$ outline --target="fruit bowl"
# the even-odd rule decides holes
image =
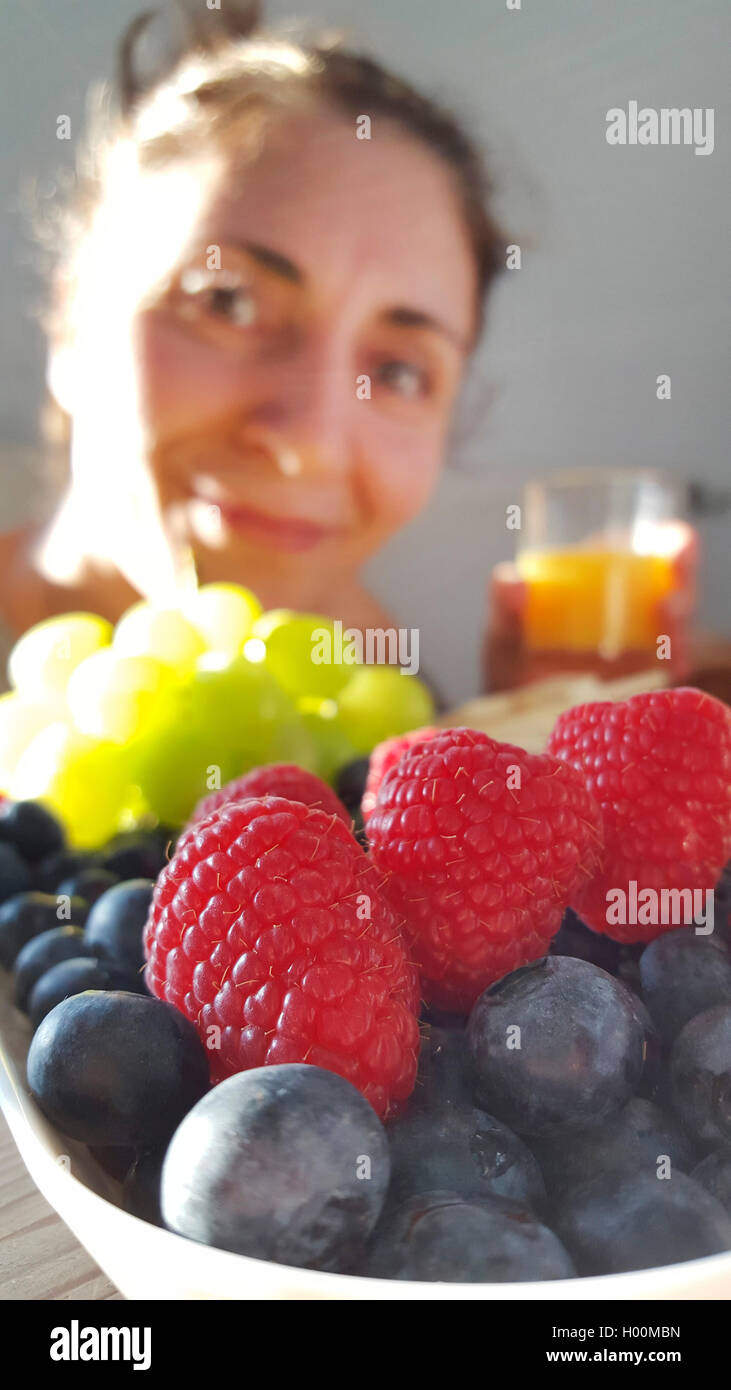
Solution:
[[[91,1157],[87,1149],[64,1138],[48,1123],[28,1093],[25,1083],[25,1057],[32,1030],[10,1001],[8,976],[3,974],[0,986],[0,1105],[26,1166],[40,1191],[126,1298],[136,1300],[252,1299],[399,1300],[725,1300],[731,1295],[731,1252],[674,1265],[626,1274],[535,1283],[483,1284],[412,1283],[317,1272],[258,1260],[203,1246],[143,1221],[120,1208],[121,1187]]]
[[[541,688],[481,699],[448,716],[449,732],[423,730],[394,740],[399,765],[390,774],[371,756],[370,768],[363,757],[343,768],[383,783],[369,814],[364,807],[372,862],[367,861],[350,832],[351,812],[309,771],[275,762],[228,783],[177,844],[172,865],[161,863],[162,841],[139,833],[120,848],[118,836],[105,846],[100,862],[120,881],[109,886],[109,873],[98,867],[69,875],[69,854],[57,851],[64,838],[58,820],[38,800],[11,799],[3,810],[4,889],[15,904],[3,919],[3,964],[16,960],[13,986],[0,970],[0,1103],[29,1172],[37,1186],[121,1292],[130,1299],[324,1299],[660,1300],[660,1299],[726,1299],[731,1292],[731,1252],[665,1265],[662,1261],[681,1252],[697,1255],[731,1245],[731,1230],[720,1205],[684,1175],[674,1189],[669,1215],[659,1220],[653,1182],[644,1170],[646,1152],[633,1146],[646,1125],[648,1102],[635,1096],[655,1027],[669,1026],[679,990],[686,1008],[685,935],[646,987],[669,995],[654,1021],[620,978],[620,967],[637,967],[637,959],[595,960],[596,937],[586,957],[576,929],[592,936],[577,918],[563,920],[569,935],[547,956],[548,936],[544,940],[538,930],[547,927],[555,913],[554,932],[582,867],[591,889],[598,880],[599,807],[591,801],[581,770],[548,756],[533,758],[557,728],[556,717],[573,707],[575,720],[584,713],[575,704],[605,696],[617,700],[634,693],[624,682],[596,690],[592,681],[554,680]],[[395,926],[391,900],[364,876],[392,867],[389,858],[395,851],[388,805],[406,789],[416,787],[429,817],[438,785],[456,796],[457,774],[473,778],[474,793],[458,796],[454,806],[467,802],[457,815],[470,833],[485,819],[484,791],[491,810],[497,796],[508,802],[491,774],[507,755],[511,760],[503,771],[527,777],[527,788],[541,809],[542,821],[518,813],[508,804],[504,818],[510,827],[523,820],[549,832],[552,893],[540,900],[538,875],[529,891],[531,936],[517,935],[518,944],[529,940],[535,953],[516,968],[515,958],[499,960],[488,922],[481,936],[492,975],[481,974],[475,1003],[474,959],[458,940],[449,978],[439,968],[431,975],[429,951],[435,914],[429,911],[417,932],[412,920],[413,950],[421,952],[422,987],[432,1012],[419,1063],[425,1106],[416,1105],[411,1130],[398,1126],[390,1146],[376,1117],[389,1114],[414,1085],[417,985],[399,930]],[[318,891],[330,903],[330,874],[339,885],[332,898],[337,947],[330,959],[337,971],[326,976],[313,969],[304,977],[306,1061],[323,1040],[334,1050],[324,1060],[264,1067],[259,1056],[205,1058],[199,1020],[185,1020],[168,1000],[166,971],[176,968],[175,942],[186,934],[186,957],[197,965],[212,959],[207,942],[200,956],[190,939],[189,913],[195,910],[183,893],[200,866],[216,868],[209,898],[195,899],[199,910],[193,930],[201,930],[202,908],[206,903],[230,917],[227,888],[248,867],[247,890],[262,921],[274,928],[283,920],[307,942],[312,923],[308,914]],[[446,1167],[426,1167],[415,1176],[430,1181],[416,1192],[448,1200],[437,1202],[439,1226],[432,1247],[439,1244],[448,1207],[455,1261],[437,1266],[443,1279],[506,1273],[524,1283],[411,1282],[322,1272],[324,1268],[353,1268],[371,1224],[380,1210],[388,1180],[383,1167],[375,1167],[376,1183],[363,1201],[349,1189],[356,1185],[352,1172],[346,1177],[340,1133],[330,1121],[351,1127],[345,1147],[354,1142],[353,1155],[373,1153],[372,1145],[385,1161],[391,1151],[391,1191],[399,1204],[399,1146],[407,1161],[433,1157],[433,1139]],[[586,1227],[566,1232],[580,1246],[576,1267],[595,1270],[655,1259],[659,1267],[632,1272],[579,1278],[565,1276],[574,1266],[555,1232],[532,1215],[545,1199],[537,1159],[527,1149],[521,1158],[519,1134],[548,1135],[557,1112],[570,1133],[580,1131],[584,1117],[629,1116],[617,1142],[624,1162],[620,1187],[628,1200],[623,1206],[614,1190],[601,1187],[599,1216],[596,1207],[586,1216],[586,1204],[597,1195],[578,1185],[574,1216]],[[486,1149],[481,1179],[490,1198],[494,1190],[486,1186],[509,1177],[494,1196],[514,1196],[510,1183],[518,1181],[521,1203],[488,1203],[471,1210],[451,1211],[463,1205],[461,1158],[454,1146],[447,1152],[429,1125],[454,1103],[452,1143],[467,1142],[473,1160],[472,1136],[478,1134],[471,1113],[465,1132],[461,1104],[470,1091],[479,1115],[479,1140],[496,1133],[493,1166]],[[618,713],[635,738],[639,709],[654,731],[651,752],[643,752],[644,764],[658,761],[658,745],[666,747],[652,724],[647,701],[682,723],[683,712],[704,705],[701,728],[725,765],[731,756],[727,715],[696,690],[641,695]],[[720,999],[711,1027],[717,1030],[709,1060],[699,1059],[716,1077],[729,1024],[729,960],[712,949],[696,991],[690,990],[689,1028]],[[383,1217],[360,1270],[382,1268],[389,1275],[406,1270],[420,1278],[431,1268],[426,1262],[407,1265],[392,1257],[389,1242],[395,1247],[410,1241],[418,1224],[402,1203],[393,1226]],[[527,1048],[518,1074],[496,1060],[495,1037],[517,1016],[534,1040],[545,1023],[549,1042]],[[653,1222],[637,1237],[625,1214],[637,1200],[653,1210],[654,1230],[672,1229],[675,1210],[691,1211],[684,1228],[692,1233],[690,1240],[647,1248]],[[471,1011],[467,1037],[476,1069],[473,1089],[465,1087],[466,1070],[445,1041],[439,1010]],[[172,1133],[165,1162],[163,1208],[172,1231],[130,1213],[145,1214],[145,1182],[159,1174],[144,1172],[144,1157],[158,1160]],[[252,1117],[264,1104],[275,1107],[267,1112],[266,1140],[277,1134],[282,1164],[262,1163]],[[706,814],[706,844],[711,862],[722,866],[731,846],[727,844],[725,818]],[[689,1133],[699,1139],[726,1137],[726,1123],[708,1106],[689,1120]],[[229,1190],[246,1192],[251,1228],[231,1236],[235,1205],[220,1199]],[[58,904],[74,902],[87,912],[84,942],[78,926],[55,927]],[[708,1092],[697,1088],[692,1064],[698,1040],[695,1033],[683,1044],[683,1076],[688,1075],[692,1101]],[[360,1008],[351,1016],[341,1003],[355,980],[369,977]],[[567,837],[562,817],[568,800],[572,809],[572,853],[552,859],[553,847]],[[350,949],[365,934],[354,903],[360,906],[360,889],[369,887],[365,895],[370,938],[366,946]],[[117,1179],[121,1156],[136,1150],[140,1164],[124,1184]],[[158,998],[140,998],[136,976],[143,963],[143,928],[149,987]],[[400,824],[399,852],[413,856],[413,820]],[[566,1144],[545,1157],[550,1169],[558,1160],[562,1173],[571,1182]],[[347,1027],[341,1036],[337,1027],[353,1018],[368,1046],[357,1052]],[[237,917],[234,960],[243,960],[247,919]],[[683,1143],[668,1130],[668,1153],[684,1173]],[[355,1085],[338,1076],[338,1046],[355,1069]],[[370,1046],[386,1018],[386,1041],[394,1045],[383,1063],[383,1051]],[[91,1150],[63,1136],[66,1129],[91,1143],[129,1147]],[[574,1063],[575,1036],[581,1034],[586,1052],[586,1065],[578,1071]],[[578,1182],[594,1163],[590,1143],[577,1163]],[[553,1056],[559,1089],[543,1086],[548,1056]],[[335,1212],[357,1213],[329,1227],[324,1215],[328,1202]],[[11,1001],[15,998],[39,1027],[28,1055],[32,1027]],[[93,957],[92,995],[79,986],[79,965],[85,980]],[[230,1189],[221,1183],[217,1158],[235,1178]],[[252,1196],[259,1170],[263,1175],[263,1207]],[[672,1092],[672,1103],[682,1120],[687,1096]],[[721,876],[717,891],[725,913],[728,898],[727,880]],[[615,1246],[606,1259],[597,1246],[598,1233]],[[563,907],[557,910],[562,875],[569,864]],[[304,1237],[297,1223],[297,1202],[307,1214]],[[614,707],[600,703],[601,717],[614,723]],[[446,839],[456,840],[453,823],[439,823]],[[35,881],[49,892],[30,894],[22,890]],[[221,1049],[221,1029],[205,1046]],[[246,1168],[246,1144],[253,1144],[251,1172]],[[508,1000],[494,990],[508,990],[510,1014],[500,1016]],[[54,915],[54,929],[43,929],[49,908]],[[451,930],[455,909],[445,909],[445,924]],[[666,1130],[655,1127],[665,1157]],[[209,1071],[221,1087],[207,1093]],[[707,798],[721,801],[712,778]],[[545,1185],[560,1193],[557,1173]],[[281,850],[280,859],[264,861],[272,848]],[[521,830],[521,845],[539,832]],[[257,1252],[258,1259],[218,1248]],[[150,910],[151,880],[160,876]],[[322,1085],[340,1094],[323,1100]],[[125,977],[111,984],[112,965]],[[520,888],[524,855],[514,873]],[[283,858],[290,866],[280,891]],[[277,1106],[288,1128],[277,1127]],[[440,1052],[445,1053],[434,1071],[428,1070]],[[336,995],[335,1022],[328,1009]],[[490,866],[479,859],[490,884]],[[319,1265],[319,1271],[299,1267],[303,1263]],[[480,1225],[473,1242],[470,1222]],[[325,811],[325,792],[335,805]],[[499,983],[484,990],[485,977]],[[472,1163],[466,1181],[472,1194]],[[708,761],[707,745],[695,738]],[[268,1020],[256,1015],[260,1032]],[[353,804],[359,807],[363,780]],[[283,789],[282,778],[297,774]],[[294,885],[304,881],[298,900]],[[260,975],[240,984],[254,986]],[[295,1216],[287,1215],[292,1196]],[[316,1117],[328,1117],[318,1130]],[[304,866],[305,878],[292,871]]]

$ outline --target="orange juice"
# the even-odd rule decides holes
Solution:
[[[592,651],[609,660],[629,650],[654,652],[661,628],[657,605],[676,585],[673,556],[639,554],[624,549],[567,547],[553,550],[525,550],[517,558],[518,573],[527,586],[524,631],[525,643],[534,650],[560,649],[566,652]]]

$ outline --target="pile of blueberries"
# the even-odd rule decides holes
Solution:
[[[120,835],[97,854],[67,848],[61,828],[49,811],[39,803],[25,801],[0,805],[0,966],[14,972],[14,1003],[29,1015],[34,1028],[60,1000],[86,989],[117,990],[146,993],[142,972],[144,965],[141,934],[147,916],[154,881],[167,860],[166,848],[171,834],[164,829]]]
[[[547,957],[504,978],[481,995],[468,1020],[425,1013],[418,1083],[405,1111],[385,1126],[349,1081],[316,1067],[295,1063],[241,1072],[211,1090],[205,1049],[194,1027],[175,1008],[148,995],[143,978],[142,932],[155,879],[166,859],[167,831],[121,836],[95,856],[66,849],[60,829],[39,804],[0,806],[0,965],[13,972],[14,1001],[34,1027],[27,1063],[28,1086],[49,1119],[65,1136],[89,1145],[98,1161],[119,1180],[126,1210],[196,1241],[283,1264],[384,1278],[488,1283],[558,1279],[649,1268],[715,1254],[731,1249],[731,872],[726,871],[716,892],[714,933],[706,936],[686,928],[668,931],[646,947],[624,947],[592,932],[569,911]],[[59,926],[61,903],[71,916]]]

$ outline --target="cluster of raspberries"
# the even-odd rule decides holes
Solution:
[[[484,989],[511,971],[544,955],[569,905],[596,931],[607,932],[607,892],[622,888],[713,888],[731,852],[731,710],[696,689],[677,689],[577,707],[559,718],[544,754],[531,754],[471,729],[421,730],[379,746],[372,755],[363,804],[369,847],[366,853],[353,837],[350,816],[330,787],[300,768],[278,765],[257,769],[201,802],[156,885],[145,935],[148,985],[154,994],[176,1005],[198,1028],[209,1052],[213,1080],[262,1064],[303,1061],[333,1070],[357,1085],[383,1119],[402,1108],[415,1083],[421,998],[438,1008],[466,1013]],[[666,928],[661,925],[612,929],[622,940],[649,939]]]

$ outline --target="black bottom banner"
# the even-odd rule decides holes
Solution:
[[[198,1302],[185,1305],[164,1302],[74,1303],[17,1303],[6,1323],[8,1339],[21,1338],[23,1373],[44,1372],[50,1383],[71,1372],[82,1386],[86,1375],[126,1376],[141,1372],[147,1379],[180,1374],[187,1385],[194,1377],[204,1384],[222,1373],[240,1378],[261,1374],[261,1360],[273,1355],[272,1369],[280,1380],[288,1354],[307,1365],[308,1377],[319,1374],[314,1352],[326,1332],[334,1339],[319,1366],[324,1381],[331,1381],[336,1366],[346,1360],[345,1346],[358,1351],[354,1371],[364,1371],[370,1357],[383,1366],[384,1333],[389,1332],[390,1365],[395,1331],[413,1370],[412,1355],[438,1344],[446,1350],[448,1329],[432,1326],[427,1340],[418,1325],[400,1317],[392,1329],[359,1315],[352,1342],[343,1343],[337,1335],[348,1328],[348,1312],[341,1302],[328,1313],[319,1306],[316,1327],[299,1325],[300,1310],[274,1303],[254,1321],[234,1302]],[[516,1372],[576,1366],[662,1367],[698,1370],[717,1365],[727,1320],[723,1302],[495,1302],[473,1320],[465,1308],[471,1356],[511,1357]],[[296,1341],[286,1338],[291,1326],[296,1335]],[[440,1319],[448,1312],[443,1303]]]

